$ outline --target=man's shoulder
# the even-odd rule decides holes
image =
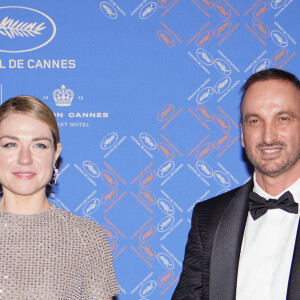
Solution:
[[[244,194],[251,190],[253,185],[252,180],[244,185],[222,194],[216,196],[204,201],[197,203],[194,208],[192,220],[194,227],[201,228],[201,234],[205,236],[202,238],[207,241],[208,245],[212,245],[214,234],[218,226],[219,222],[228,206],[233,199],[240,194]]]
[[[208,199],[201,202],[197,203],[198,206],[207,207],[207,208],[211,207],[215,207],[217,205],[228,202],[231,200],[236,193],[241,187],[238,187],[234,189],[218,195]]]
[[[210,214],[222,213],[226,208],[235,195],[242,189],[249,188],[249,186],[252,186],[252,180],[251,180],[244,185],[224,193],[211,198],[196,204],[194,210],[200,212],[198,211],[204,212]]]

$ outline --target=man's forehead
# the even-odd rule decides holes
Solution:
[[[247,108],[256,109],[257,99],[260,101],[260,104],[268,104],[273,101],[283,106],[293,103],[299,103],[299,110],[300,108],[300,90],[294,84],[287,80],[275,79],[264,80],[258,81],[252,84],[248,89],[245,94],[241,104],[241,113],[244,114],[245,104],[246,104]]]
[[[291,82],[287,80],[275,79],[269,79],[267,80],[263,80],[255,82],[249,86],[249,87],[245,93],[244,98],[243,100],[253,93],[257,92],[263,94],[267,91],[279,90],[284,89],[288,90],[292,92],[299,93],[300,95],[300,89],[297,87]]]

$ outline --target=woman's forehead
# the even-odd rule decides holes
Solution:
[[[42,134],[47,136],[52,137],[52,133],[50,127],[44,122],[38,119],[24,113],[14,112],[10,112],[0,123],[0,132],[3,131],[13,132],[25,134],[25,133],[34,135],[38,135]]]

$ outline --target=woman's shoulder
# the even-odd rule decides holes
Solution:
[[[65,224],[65,226],[72,228],[77,231],[80,235],[85,235],[90,236],[92,233],[93,235],[98,234],[103,235],[103,230],[101,226],[101,225],[94,221],[84,217],[80,216],[68,211],[62,209],[58,207],[54,207],[52,212],[56,215],[55,216],[61,220],[61,222]]]

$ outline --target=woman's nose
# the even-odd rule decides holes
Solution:
[[[26,147],[27,148],[23,147],[25,148],[21,148],[19,155],[19,164],[24,165],[31,164],[32,162],[32,158],[30,149]]]

